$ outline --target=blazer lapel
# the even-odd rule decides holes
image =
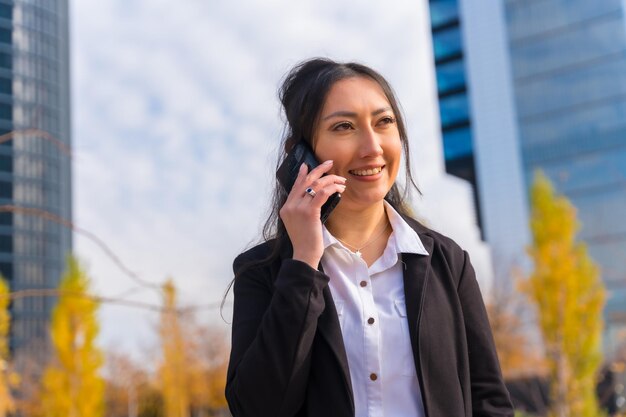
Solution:
[[[429,255],[422,255],[410,253],[402,253],[402,260],[404,264],[404,272],[403,276],[407,315],[409,327],[409,331],[415,364],[424,403],[424,408],[428,407],[426,393],[428,388],[426,386],[427,382],[423,376],[428,372],[420,361],[419,336],[419,331],[421,314],[424,304],[430,272],[431,259],[433,251],[434,241],[429,235],[419,234],[420,239]]]
[[[345,386],[348,388],[348,393],[352,404],[354,404],[354,400],[349,369],[348,362],[338,317],[334,302],[330,289],[327,285],[323,290],[323,294],[325,302],[325,309],[318,319],[318,330],[326,340],[329,346],[340,366],[344,379]],[[323,272],[323,270],[320,263],[319,270]]]
[[[420,235],[423,245],[430,255],[424,255],[409,253],[402,253],[402,260],[404,264],[404,271],[403,278],[407,312],[407,318],[409,322],[410,337],[413,344],[415,344],[419,322],[418,322],[423,304],[429,274],[433,245],[433,239],[425,235]]]
[[[425,386],[419,352],[419,330],[421,311],[423,307],[430,270],[431,258],[433,252],[434,242],[431,237],[416,230],[429,256],[410,253],[401,253],[401,259],[404,264],[404,271],[403,278],[410,337],[423,399],[425,408],[427,406],[424,394]],[[347,358],[340,326],[334,302],[328,285],[323,291],[325,303],[325,309],[318,319],[318,330],[325,339],[340,366],[352,405],[354,400]],[[291,247],[289,245],[281,250],[281,259],[291,257]],[[321,264],[318,269],[323,272]],[[413,222],[408,223],[415,228]]]
[[[318,319],[318,330],[329,346],[339,364],[351,403],[353,411],[354,409],[354,399],[348,362],[338,317],[334,302],[330,289],[327,285],[323,290],[323,295],[325,303],[325,309]],[[286,241],[280,248],[280,258],[283,259],[291,258],[292,254],[292,248],[290,242]],[[321,262],[318,267],[319,271],[323,272]]]

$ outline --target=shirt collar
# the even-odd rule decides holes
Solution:
[[[397,253],[410,253],[422,255],[429,255],[425,248],[417,233],[399,214],[388,202],[384,200],[387,215],[393,231],[390,239],[394,239],[394,245]],[[324,225],[322,226],[324,249],[334,245],[338,246],[342,246],[338,240],[332,235]]]

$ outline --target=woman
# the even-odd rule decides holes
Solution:
[[[403,155],[406,167],[406,184],[412,185],[407,137],[396,99],[384,78],[370,68],[355,63],[341,64],[325,59],[313,59],[296,66],[285,79],[280,94],[288,124],[283,148],[285,153],[301,140],[307,141],[322,164],[309,172],[303,165],[289,195],[277,184],[273,215],[265,226],[265,242],[238,256],[235,262],[233,335],[225,396],[234,417],[314,416],[403,417],[513,416],[512,406],[502,378],[481,295],[468,256],[453,241],[425,227],[410,217],[404,204],[406,193],[401,193],[395,181]],[[341,200],[324,225],[320,220],[321,205],[335,192],[341,193]]]

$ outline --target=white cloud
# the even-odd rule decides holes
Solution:
[[[279,136],[282,128],[276,91],[281,77],[295,62],[316,55],[366,62],[382,72],[393,84],[405,109],[413,146],[418,179],[428,182],[442,174],[441,151],[437,139],[437,110],[433,107],[434,91],[425,3],[401,0],[378,7],[359,1],[315,1],[293,2],[285,0],[222,2],[146,0],[73,1],[73,85],[75,164],[75,222],[105,240],[133,270],[152,282],[162,282],[168,274],[175,277],[186,303],[206,303],[219,300],[231,276],[231,261],[257,235],[268,203]],[[149,330],[133,330],[145,319],[145,313],[111,306],[103,308],[103,337],[105,344],[120,342],[140,348]],[[78,236],[75,249],[88,262],[99,292],[114,295],[134,286],[95,245]],[[153,293],[143,291],[133,298],[158,303]],[[217,310],[204,311],[206,320],[218,320]]]

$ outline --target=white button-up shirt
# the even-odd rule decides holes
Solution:
[[[393,230],[383,254],[369,268],[363,259],[346,248],[324,227],[323,232],[325,250],[321,261],[324,272],[330,277],[329,285],[339,318],[348,361],[355,403],[355,417],[424,417],[424,410],[411,345],[406,310],[403,279],[403,265],[398,253],[428,254],[417,234],[386,201],[386,212]]]

